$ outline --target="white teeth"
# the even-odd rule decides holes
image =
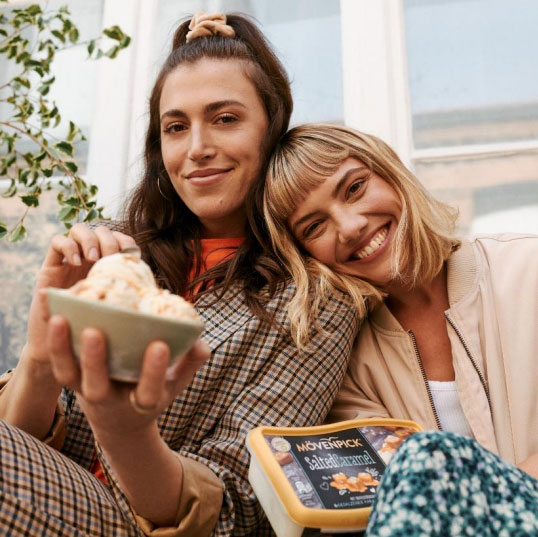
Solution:
[[[369,244],[359,251],[350,257],[358,259],[363,259],[378,250],[385,240],[388,234],[388,229],[389,228],[385,227],[377,233],[372,239]]]

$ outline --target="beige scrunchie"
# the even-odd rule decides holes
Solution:
[[[235,32],[233,28],[226,24],[226,15],[221,13],[209,14],[202,12],[198,12],[193,17],[189,25],[189,31],[186,36],[186,40],[187,42],[198,37],[220,34],[225,37],[235,37]]]

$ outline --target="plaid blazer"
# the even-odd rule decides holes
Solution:
[[[344,376],[352,344],[358,328],[358,319],[352,308],[337,297],[333,297],[321,312],[318,321],[320,327],[307,350],[300,353],[290,338],[287,305],[294,292],[294,285],[283,286],[266,308],[275,314],[275,324],[264,323],[250,312],[239,289],[232,289],[214,305],[212,296],[205,296],[197,301],[196,308],[207,324],[202,337],[212,349],[212,357],[200,370],[191,384],[158,419],[161,434],[171,449],[206,465],[219,477],[225,487],[223,503],[219,519],[212,536],[246,535],[274,535],[247,480],[249,456],[244,443],[248,431],[258,425],[292,426],[315,425],[323,422]],[[67,434],[62,452],[84,468],[89,468],[95,451],[95,442],[90,428],[72,392],[64,391],[63,396]],[[133,519],[128,503],[116,484],[111,483],[115,500],[127,518]],[[102,466],[110,471],[107,461],[100,454]]]

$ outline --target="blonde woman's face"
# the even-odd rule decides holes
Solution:
[[[391,252],[396,228],[402,212],[399,196],[392,186],[358,160],[354,158],[347,158],[334,173],[307,195],[287,221],[294,236],[310,255],[337,272],[358,277],[380,285],[389,283],[391,273]]]

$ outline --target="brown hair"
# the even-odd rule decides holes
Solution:
[[[402,202],[402,212],[393,242],[393,276],[411,286],[433,279],[440,271],[444,262],[460,243],[454,236],[457,210],[431,197],[412,173],[407,169],[393,150],[379,138],[338,125],[313,124],[294,127],[283,137],[273,154],[268,167],[264,200],[264,212],[274,249],[282,264],[295,282],[297,290],[289,308],[293,336],[299,346],[306,344],[318,309],[334,292],[344,292],[354,304],[360,317],[365,317],[367,306],[373,307],[383,299],[383,291],[367,281],[333,271],[306,253],[295,240],[288,224],[288,219],[308,193],[332,175],[348,157],[356,158],[393,187]]]
[[[255,204],[254,192],[262,181],[270,154],[279,139],[287,130],[292,110],[292,100],[288,77],[283,67],[260,30],[245,15],[229,14],[226,22],[235,30],[235,38],[214,35],[195,38],[186,42],[189,20],[183,22],[176,31],[173,40],[172,50],[163,65],[152,90],[149,103],[149,125],[147,130],[144,155],[145,165],[144,176],[127,205],[125,213],[127,232],[133,235],[142,248],[144,259],[149,263],[161,286],[182,295],[192,287],[193,283],[189,283],[189,272],[194,267],[202,285],[202,293],[214,281],[213,289],[223,292],[236,281],[242,281],[248,303],[260,313],[257,292],[268,282],[273,292],[277,281],[282,275],[258,239],[267,234],[259,205]],[[263,141],[260,172],[246,200],[246,208],[249,225],[245,231],[245,240],[231,261],[220,264],[200,276],[199,262],[201,226],[197,217],[187,207],[177,194],[166,172],[161,153],[159,107],[161,92],[167,76],[180,65],[194,63],[203,58],[243,61],[245,65],[245,74],[253,84],[265,108],[269,125]]]

